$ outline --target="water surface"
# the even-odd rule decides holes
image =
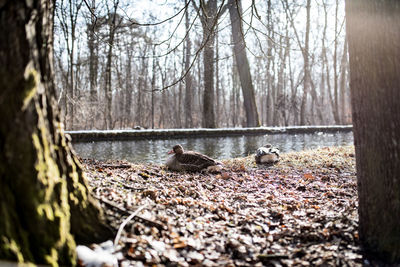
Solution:
[[[164,163],[168,156],[167,152],[170,151],[175,144],[181,144],[187,150],[192,150],[200,152],[216,159],[224,159],[238,157],[243,157],[254,153],[257,148],[267,143],[277,146],[281,152],[298,151],[327,146],[337,146],[353,144],[353,132],[347,132],[325,133],[320,132],[312,134],[282,134],[260,135],[240,136],[218,137],[180,138],[179,139],[147,140],[111,141],[79,142],[73,144],[74,149],[80,157],[102,160],[125,160],[136,163],[150,162],[155,163]]]

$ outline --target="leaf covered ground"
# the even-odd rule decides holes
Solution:
[[[121,228],[121,224],[129,215],[141,208],[140,212],[128,221],[117,241],[118,260],[121,266],[133,265],[138,266],[187,266],[191,265],[206,266],[362,266],[363,262],[361,250],[358,244],[357,184],[355,174],[354,146],[329,147],[306,151],[283,154],[279,163],[272,166],[257,166],[252,156],[245,158],[224,160],[224,170],[220,173],[182,173],[166,170],[163,166],[147,164],[137,165],[126,162],[102,162],[90,160],[81,160],[90,184],[96,196],[105,207],[111,225],[117,230]]]

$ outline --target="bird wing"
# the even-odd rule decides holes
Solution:
[[[183,165],[185,169],[192,171],[198,171],[203,169],[209,166],[217,165],[217,162],[213,159],[207,156],[200,153],[196,152],[189,151],[182,154],[179,158],[179,162]]]
[[[278,148],[273,148],[270,150],[271,151],[269,152],[275,154],[279,159],[279,154],[280,152]]]
[[[264,147],[261,147],[257,149],[256,152],[256,156],[258,157],[268,154],[269,149]]]

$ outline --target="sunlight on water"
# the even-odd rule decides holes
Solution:
[[[270,143],[279,148],[282,152],[297,151],[327,146],[336,146],[353,144],[353,132],[344,133],[338,132],[336,133],[294,134],[275,134],[271,135],[216,137],[198,138],[188,138],[156,140],[115,141],[107,141],[85,142],[73,143],[73,146],[78,155],[83,158],[89,158],[101,160],[115,160],[120,159],[136,163],[141,162],[164,163],[168,156],[167,152],[171,150],[172,146],[176,144],[182,144],[184,149],[197,151],[216,159],[223,159],[246,156],[254,153],[257,148],[267,143]]]

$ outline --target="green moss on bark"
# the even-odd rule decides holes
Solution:
[[[52,29],[54,1],[39,0],[26,5],[25,1],[10,1],[0,9],[0,30],[2,37],[0,44],[0,87],[4,91],[0,100],[0,171],[0,258],[21,262],[32,262],[40,264],[71,266],[76,264],[75,247],[75,239],[90,242],[102,241],[110,236],[110,232],[104,222],[101,211],[90,196],[82,172],[70,150],[69,145],[63,134],[63,130],[56,110],[51,106],[55,104],[52,66],[50,62],[52,55]]]

